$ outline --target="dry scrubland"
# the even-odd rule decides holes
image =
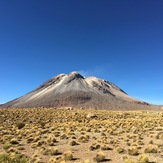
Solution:
[[[29,162],[34,163],[47,163],[72,162],[91,163],[95,162],[118,163],[163,163],[163,112],[141,111],[115,111],[93,110],[85,110],[79,109],[75,110],[61,109],[45,109],[47,108],[34,109],[28,108],[30,109],[0,109],[0,162],[13,163],[24,163]]]

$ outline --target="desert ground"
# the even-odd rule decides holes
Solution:
[[[65,163],[63,162],[72,163],[92,163],[96,162],[113,163],[163,163],[163,112],[159,111],[112,111],[104,110],[61,108],[23,108],[15,109],[9,108],[7,109],[0,109],[0,162],[3,163]]]

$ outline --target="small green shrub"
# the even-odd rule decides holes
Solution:
[[[16,154],[15,155],[11,157],[7,154],[1,154],[0,157],[0,163],[28,163],[28,158],[24,157],[20,155]]]
[[[0,162],[3,163],[7,163],[9,160],[9,156],[6,154],[1,154],[0,157]]]
[[[4,151],[5,150],[9,149],[12,145],[11,143],[5,143],[3,147]]]

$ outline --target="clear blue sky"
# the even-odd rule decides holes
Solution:
[[[62,73],[68,73],[72,71],[78,71],[87,76],[92,75],[105,79],[114,83],[132,96],[154,104],[163,104],[163,0],[124,0],[53,0],[1,0],[0,3],[0,103],[3,103],[25,94],[38,86],[43,82],[56,75]]]

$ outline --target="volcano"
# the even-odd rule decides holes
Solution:
[[[8,102],[2,105],[1,107],[16,108],[20,108],[43,107],[54,107],[58,108],[65,107],[82,108],[105,109],[113,110],[118,109],[122,110],[145,109],[154,109],[158,107],[147,103],[137,99],[131,97],[116,85],[108,81],[92,76],[86,78],[77,72],[72,72],[69,74],[62,74],[58,75],[47,81],[34,90],[30,92],[23,96]]]

